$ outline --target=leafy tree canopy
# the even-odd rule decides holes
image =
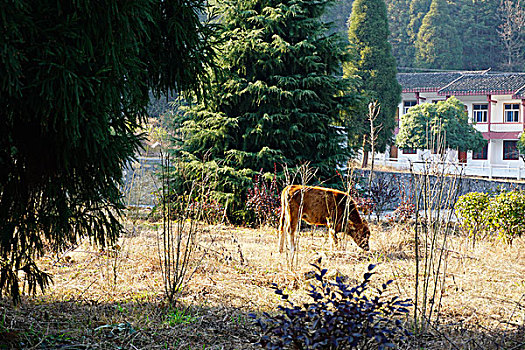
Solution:
[[[519,136],[518,143],[517,141],[517,146],[520,156],[524,162],[525,160],[525,133],[522,132]]]
[[[400,129],[396,139],[397,146],[401,148],[438,149],[455,149],[463,151],[472,150],[478,150],[487,144],[481,133],[472,126],[468,121],[468,116],[464,106],[461,102],[454,97],[452,97],[446,100],[435,103],[426,103],[420,104],[409,109],[408,113],[401,116],[400,121]]]

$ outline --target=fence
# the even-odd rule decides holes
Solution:
[[[157,192],[160,188],[160,184],[156,174],[162,163],[160,158],[154,157],[137,157],[135,161],[129,163],[123,170],[123,185],[121,189],[124,199],[123,203],[127,206],[149,208],[154,207],[157,203]]]
[[[486,177],[490,179],[497,178],[515,179],[520,180],[525,176],[525,166],[498,165],[496,164],[481,165],[479,166],[466,163],[435,161],[415,161],[405,158],[391,158],[375,157],[375,164],[386,166],[401,170],[411,170],[416,172],[420,172],[430,164],[438,169],[450,174],[461,174],[467,176],[473,176]]]

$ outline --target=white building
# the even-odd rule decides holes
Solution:
[[[519,134],[524,131],[525,119],[525,73],[493,73],[485,72],[410,73],[398,73],[398,80],[402,87],[402,100],[398,109],[398,116],[406,113],[410,107],[422,103],[433,103],[454,96],[466,105],[469,119],[488,141],[488,145],[483,149],[473,152],[458,152],[454,150],[449,150],[446,161],[460,165],[465,172],[477,175],[511,177],[525,177],[525,168],[519,169],[525,165],[520,158],[516,146]],[[415,163],[423,161],[432,155],[429,150],[399,150],[393,145],[387,161],[393,166],[406,167],[407,163]]]

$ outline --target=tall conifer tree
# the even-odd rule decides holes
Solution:
[[[388,41],[389,33],[386,6],[383,0],[355,0],[350,18],[349,33],[349,41],[356,58],[345,65],[345,75],[358,75],[361,80],[361,91],[366,98],[362,101],[360,112],[350,123],[352,127],[360,131],[358,137],[351,140],[356,144],[362,144],[370,129],[367,119],[368,103],[377,100],[380,105],[380,112],[375,125],[381,125],[378,135],[376,149],[381,152],[385,150],[387,145],[391,144],[395,125],[395,114],[400,98],[401,88],[396,79],[397,72],[395,59],[392,54],[391,46]]]
[[[411,58],[411,67],[414,63],[415,51],[415,43],[417,39],[417,35],[422,24],[423,18],[429,11],[432,0],[411,0],[408,12],[409,22],[407,29],[407,34],[409,38],[410,42],[408,54]]]
[[[391,31],[389,40],[392,46],[392,55],[397,59],[398,66],[409,67],[413,64],[413,55],[414,49],[407,29],[410,22],[410,17],[408,16],[407,9],[409,8],[410,0],[386,0],[389,25]]]
[[[279,172],[283,165],[294,167],[306,162],[320,171],[316,174],[323,178],[333,175],[337,164],[347,161],[349,153],[345,146],[346,134],[333,125],[342,125],[341,111],[349,108],[350,80],[339,77],[342,61],[346,59],[345,44],[338,34],[327,35],[327,26],[320,18],[332,0],[318,1],[276,0],[247,0],[243,1],[224,1],[219,6],[224,29],[219,39],[224,43],[218,64],[222,69],[221,73],[215,75],[209,101],[191,109],[181,121],[183,137],[181,152],[187,156],[186,170],[202,167],[215,167],[220,175],[217,191],[234,199],[239,208],[244,190],[256,171],[273,172],[276,167]]]
[[[135,129],[141,123],[149,99],[148,92],[195,87],[204,73],[203,63],[211,52],[205,41],[206,31],[199,19],[198,12],[205,5],[203,0],[175,1],[138,0],[133,2],[106,1],[102,7],[99,1],[63,2],[17,0],[0,4],[0,100],[3,107],[0,113],[0,294],[9,294],[17,301],[23,284],[32,293],[37,287],[44,288],[49,282],[49,276],[38,268],[34,258],[45,253],[45,247],[60,249],[74,245],[84,236],[101,245],[116,241],[121,227],[118,218],[119,209],[122,208],[120,187],[123,167],[134,155],[141,141]]]
[[[450,15],[449,5],[446,0],[433,0],[429,11],[425,16],[418,33],[416,44],[416,55],[415,59],[416,65],[422,68],[443,69],[457,69],[462,67],[462,45]]]
[[[493,0],[460,0],[457,5],[460,9],[459,14],[454,20],[458,29],[458,34],[461,38],[462,43],[463,69],[475,70],[493,68],[501,61],[501,56],[502,49],[498,39],[498,29],[499,25],[497,24],[499,3]]]

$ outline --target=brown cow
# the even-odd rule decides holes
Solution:
[[[281,203],[282,209],[281,213],[279,230],[280,234],[280,252],[282,253],[284,248],[285,232],[288,232],[287,236],[290,244],[290,248],[293,252],[295,248],[295,233],[299,220],[299,214],[304,221],[310,224],[321,225],[327,226],[334,242],[337,246],[337,232],[344,231],[352,237],[359,247],[365,250],[369,250],[369,241],[370,231],[367,222],[361,218],[355,202],[347,193],[333,189],[318,187],[295,185],[289,185],[283,191],[281,197]]]

